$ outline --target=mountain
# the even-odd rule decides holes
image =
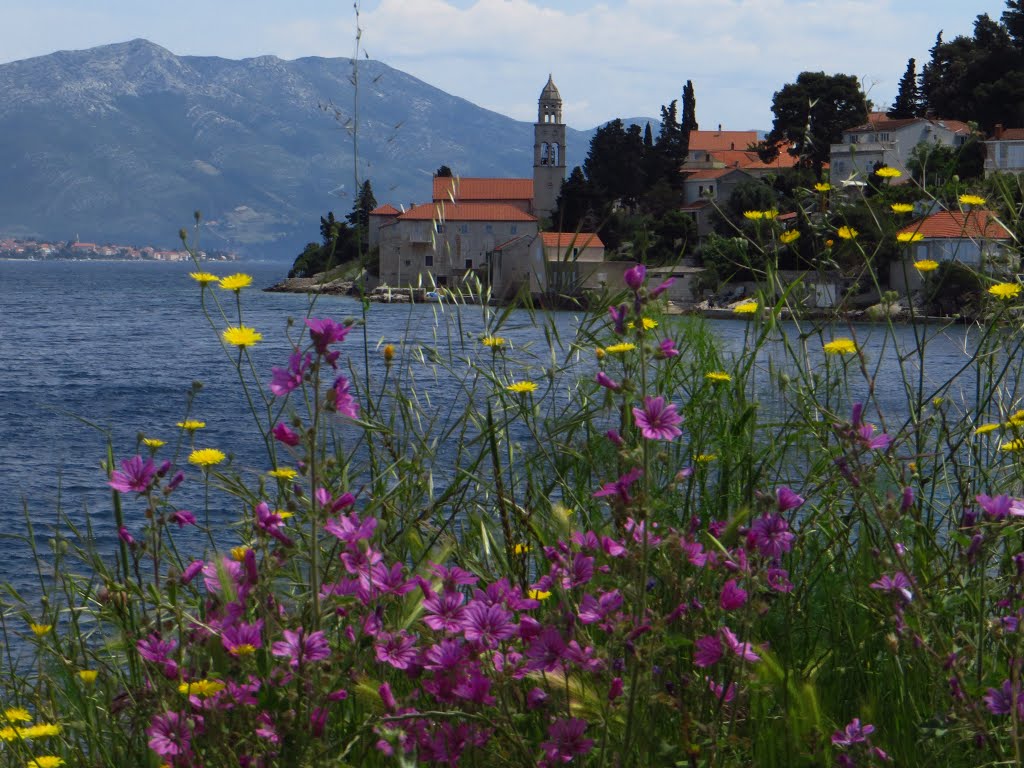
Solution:
[[[0,65],[0,171],[0,231],[7,235],[175,246],[180,227],[191,227],[194,209],[203,212],[202,247],[232,249],[242,254],[291,259],[318,234],[319,216],[333,209],[339,217],[351,211],[356,153],[361,179],[370,179],[378,202],[408,205],[429,198],[431,173],[443,163],[465,176],[529,176],[532,172],[533,123],[521,122],[478,107],[379,62],[312,57],[288,61],[269,56],[240,60],[176,55],[144,39],[79,51],[66,51]],[[583,162],[592,133],[567,129],[568,168]]]

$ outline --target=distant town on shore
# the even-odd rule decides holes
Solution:
[[[138,247],[133,245],[101,244],[80,241],[48,242],[31,239],[5,238],[0,236],[0,259],[49,260],[109,260],[187,262],[192,260],[192,255],[186,249],[172,250],[157,249],[151,246]],[[196,251],[195,257],[205,261],[234,261],[238,259],[237,254],[221,251]]]

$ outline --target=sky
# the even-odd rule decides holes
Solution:
[[[889,107],[911,56],[922,66],[940,28],[946,40],[972,31],[975,17],[984,12],[998,19],[1006,5],[1003,0],[704,0],[365,0],[187,0],[0,0],[0,63],[71,49],[81,49],[143,37],[177,54],[242,58],[271,54],[288,60],[306,56],[351,57],[356,50],[357,4],[360,52],[475,104],[521,120],[536,121],[537,98],[550,72],[563,98],[563,120],[573,128],[588,129],[617,117],[658,117],[661,106],[679,98],[686,79],[693,80],[700,128],[770,129],[772,94],[805,70],[856,75],[876,107]]]

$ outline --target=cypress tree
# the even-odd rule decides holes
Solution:
[[[690,132],[698,129],[698,124],[696,118],[696,107],[694,87],[691,80],[688,79],[683,89],[682,95],[683,101],[683,109],[681,123],[681,139],[682,149],[681,153],[684,158],[688,153]]]
[[[887,112],[887,116],[894,119],[912,118],[921,115],[921,106],[917,83],[916,62],[914,58],[910,58],[905,73],[900,81],[897,95],[893,104]]]

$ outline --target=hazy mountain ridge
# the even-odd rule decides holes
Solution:
[[[175,245],[179,228],[191,225],[193,209],[201,209],[207,222],[205,245],[289,259],[318,234],[318,217],[330,208],[343,215],[351,209],[355,162],[352,143],[354,75],[351,59],[304,58],[288,62],[271,56],[240,60],[176,55],[147,41],[137,40],[80,51],[65,51],[0,66],[0,164],[6,181],[0,188],[0,232],[60,239]],[[453,96],[377,61],[358,62],[359,118],[357,135],[360,178],[370,178],[379,201],[406,205],[426,199],[433,170],[445,163],[464,176],[530,176],[533,123],[516,121]],[[568,167],[583,162],[592,133],[567,129]]]

